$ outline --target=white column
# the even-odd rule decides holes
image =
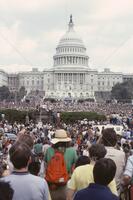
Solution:
[[[76,62],[76,57],[74,55],[74,65]]]
[[[79,63],[81,66],[81,57],[79,57]]]

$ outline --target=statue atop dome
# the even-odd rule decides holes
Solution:
[[[70,16],[69,27],[69,31],[72,30],[73,30],[74,24],[73,25],[72,13]]]
[[[70,23],[73,23],[72,18],[72,13],[70,16]]]

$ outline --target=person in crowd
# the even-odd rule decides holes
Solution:
[[[14,192],[9,183],[10,182],[5,182],[1,180],[0,181],[0,200],[12,200],[13,198],[13,194]]]
[[[89,184],[94,182],[93,174],[93,170],[95,162],[100,159],[105,157],[106,153],[106,150],[103,144],[93,144],[89,149],[89,153],[91,161],[91,162],[92,163],[81,166],[80,166],[75,169],[69,182],[68,181],[67,189],[68,187],[67,194],[67,200],[72,200],[73,198],[74,193],[77,191],[87,187]],[[113,193],[117,195],[117,193],[116,184],[114,180],[107,186],[110,188]]]
[[[37,155],[41,153],[42,153],[42,147],[43,147],[42,143],[40,139],[38,139],[36,143],[35,143],[33,147],[34,149],[34,153]]]
[[[27,144],[30,149],[32,150],[33,148],[34,143],[33,139],[30,135],[26,133],[22,133],[21,135],[20,133],[17,139],[17,141]]]
[[[77,160],[75,164],[75,168],[83,165],[90,164],[90,158],[87,156],[83,156],[85,155],[81,156],[77,159]]]
[[[95,165],[93,169],[93,173],[94,181],[96,183],[90,183],[88,187],[77,192],[74,197],[74,200],[110,200],[118,200],[119,198],[111,192],[109,188],[107,186],[113,179],[115,175],[116,171],[116,166],[114,161],[110,159],[105,158],[101,158],[103,159],[98,160]]]
[[[133,176],[133,155],[132,155],[128,157],[124,172],[123,179],[124,186],[125,185],[127,185],[131,183]]]
[[[0,177],[3,177],[9,175],[10,173],[8,169],[8,166],[6,161],[1,159],[0,162]]]
[[[124,171],[125,163],[125,154],[124,152],[119,150],[115,148],[115,146],[117,142],[117,136],[115,130],[112,128],[107,128],[103,130],[102,139],[102,141],[107,151],[107,153],[105,157],[108,158],[112,159],[115,163],[117,168],[116,169],[116,173],[115,178],[118,192],[119,190],[120,192],[121,179]]]
[[[34,142],[32,138],[29,134],[28,135],[26,131],[25,133],[25,129],[22,129],[22,132],[19,132],[16,142],[17,141],[21,143],[25,143],[30,149],[32,152]],[[7,161],[9,168],[9,169],[10,174],[13,170],[13,165],[10,161],[10,155],[9,153],[7,157]],[[31,153],[31,159],[32,157],[30,164],[32,162],[34,155],[33,157],[33,153]],[[28,167],[30,165],[29,163]]]
[[[59,129],[55,131],[55,136],[51,141],[52,145],[53,146],[48,148],[46,153],[45,158],[46,163],[48,163],[50,161],[54,154],[56,149],[57,149],[63,152],[64,153],[64,157],[66,164],[68,174],[71,174],[72,167],[76,162],[77,158],[77,154],[74,148],[73,147],[69,147],[69,143],[71,140],[71,138],[67,136],[67,134],[65,130],[63,129]]]
[[[69,147],[69,143],[71,140],[72,139],[68,137],[66,131],[63,129],[59,129],[55,131],[55,136],[51,141],[52,145],[53,146],[48,148],[45,156],[45,160],[48,166],[51,160],[54,156],[56,152],[60,152],[63,156],[63,159],[65,163],[66,172],[69,176],[72,172],[72,169],[74,164],[75,164],[77,159],[77,155],[76,151],[73,147]],[[52,187],[51,191],[51,195],[52,199],[57,200],[66,200],[66,183],[62,184],[56,184],[51,181],[50,183],[49,181],[50,187],[50,188]],[[53,188],[53,184],[56,188],[56,190],[54,189]],[[59,168],[61,167],[63,166],[59,166]],[[47,172],[47,169],[46,170]]]
[[[27,200],[31,199],[44,200],[48,200],[49,198],[49,191],[47,183],[45,180],[39,177],[33,175],[28,172],[28,165],[30,161],[31,154],[31,150],[28,145],[27,145],[24,143],[16,142],[10,149],[9,151],[10,159],[14,167],[14,171],[8,176],[4,177],[3,180],[7,182],[10,182],[11,186],[12,187],[14,191],[13,200]]]
[[[30,173],[36,176],[38,176],[40,171],[40,166],[41,168],[40,163],[41,162],[37,161],[39,162],[35,161],[34,162],[33,161],[31,165],[29,165],[28,169]]]

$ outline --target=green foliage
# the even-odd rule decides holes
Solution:
[[[78,120],[82,120],[86,118],[87,119],[91,121],[92,120],[96,120],[101,121],[106,119],[107,118],[103,115],[97,114],[99,113],[91,112],[62,112],[61,115],[61,120],[64,122],[69,123],[73,123]]]
[[[7,101],[12,102],[16,101],[15,100],[15,94],[12,92],[10,92],[10,94],[7,100]]]
[[[27,111],[21,111],[13,109],[4,109],[6,110],[2,109],[4,110],[0,110],[0,120],[2,120],[1,115],[1,114],[5,114],[5,120],[7,120],[11,123],[14,123],[15,121],[18,122],[25,123],[27,112]],[[29,111],[28,111],[28,115],[30,120],[32,119],[34,122],[35,118],[35,111],[31,111],[33,110]]]
[[[56,99],[52,98],[46,98],[45,97],[44,102],[46,101],[50,101],[51,103],[55,103],[56,101]]]
[[[82,120],[86,118],[86,119],[91,120],[97,120],[99,121],[106,120],[106,117],[103,115],[98,114],[94,112],[62,112],[61,115],[61,120],[66,123],[73,123],[78,120]],[[4,110],[0,110],[0,120],[2,120],[1,115],[1,114],[5,114],[5,119],[9,121],[10,123],[14,123],[15,121],[18,122],[25,123],[26,118],[27,114],[27,111],[21,111],[13,109],[6,109]],[[32,111],[28,111],[29,120],[37,121],[36,120],[36,116],[38,115],[38,111],[36,110],[30,110]]]
[[[4,110],[0,110],[0,111],[1,114],[5,114],[5,119],[9,121],[10,123],[14,123],[15,121],[20,122],[24,122],[25,120],[26,115],[26,111],[20,111],[12,109],[6,109]],[[1,116],[0,114],[0,118],[1,120]]]
[[[3,87],[0,87],[0,101],[1,101],[5,100],[9,102],[12,101],[17,101],[15,100],[20,101],[21,101],[21,99],[25,96],[27,92],[26,93],[25,87],[22,86],[18,92],[16,94],[9,91],[9,88],[5,86],[1,86]]]
[[[4,86],[0,87],[0,101],[7,100],[10,96],[10,92],[8,87]]]
[[[112,98],[114,98],[119,101],[124,102],[131,102],[131,99],[133,99],[133,81],[126,81],[128,82],[119,83],[117,84],[113,87],[111,92]]]
[[[84,99],[80,99],[79,98],[78,103],[88,102],[92,102],[96,101],[92,98],[88,98]]]
[[[17,93],[17,101],[21,101],[23,98],[27,93],[27,91],[26,91],[24,86],[22,86]]]

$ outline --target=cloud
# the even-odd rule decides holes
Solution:
[[[91,1],[85,0],[84,1],[78,0],[48,0],[50,1],[42,0],[0,0],[0,44],[1,42],[0,51],[0,64],[6,65],[10,65],[10,70],[14,63],[18,63],[12,68],[18,70],[18,65],[26,65],[27,67],[22,69],[27,69],[30,64],[40,66],[40,70],[47,66],[51,67],[53,64],[53,56],[55,53],[55,49],[60,39],[66,30],[69,19],[69,16],[72,12],[75,26],[75,29],[82,38],[87,49],[88,55],[90,57],[90,61],[93,63],[92,67],[102,69],[106,65],[110,66],[112,69],[122,71],[129,68],[129,71],[133,72],[132,65],[132,54],[133,44],[131,39],[133,32],[132,20],[133,20],[133,0],[101,0],[99,1],[95,0]],[[111,58],[106,64],[105,60],[111,56]],[[127,43],[123,45],[124,41]],[[122,66],[127,66],[126,68]]]
[[[58,4],[58,5],[62,4],[62,1],[60,0],[54,0],[56,1],[50,0],[27,0],[29,1],[25,0],[0,0],[1,9],[6,11],[25,12],[37,12],[38,10],[42,10],[42,9],[44,10],[51,9],[49,8],[53,7]]]

